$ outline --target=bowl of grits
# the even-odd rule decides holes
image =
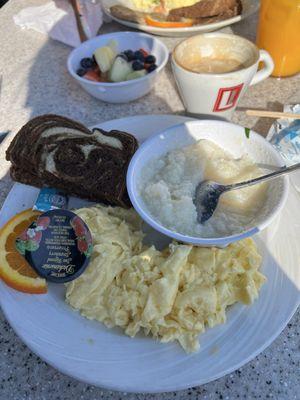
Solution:
[[[222,195],[216,210],[212,217],[202,225],[198,222],[194,196],[197,185],[204,180],[211,180],[223,184],[242,182],[265,174],[284,165],[280,155],[267,140],[253,131],[246,135],[244,127],[224,121],[201,120],[203,121],[190,121],[170,128],[149,139],[140,147],[131,160],[127,174],[127,188],[132,204],[144,221],[161,233],[181,242],[205,246],[224,246],[255,234],[266,228],[280,211],[286,201],[288,190],[288,178],[284,177],[242,189],[231,191]]]

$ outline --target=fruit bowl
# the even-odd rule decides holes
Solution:
[[[94,97],[106,102],[113,103],[124,103],[135,100],[147,94],[152,88],[158,76],[165,66],[168,60],[169,54],[167,47],[158,39],[144,33],[132,32],[115,32],[108,34],[98,36],[83,43],[72,51],[68,58],[67,64],[68,70],[72,77],[79,83],[82,88]],[[122,52],[128,49],[137,50],[142,48],[155,56],[157,67],[154,71],[136,79],[119,82],[97,82],[88,80],[78,75],[77,72],[81,60],[86,57],[92,57],[94,51],[100,47],[105,46],[110,40],[115,40],[118,44],[118,51]]]

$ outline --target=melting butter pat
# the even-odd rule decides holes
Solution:
[[[197,143],[198,156],[203,160],[204,176],[206,180],[211,180],[226,185],[245,181],[253,179],[263,174],[262,170],[246,155],[238,159],[234,159],[232,155],[211,141],[207,140],[199,140]],[[248,213],[257,209],[258,205],[262,204],[266,196],[267,186],[266,182],[250,187],[229,192],[221,196],[220,201],[220,206],[237,213]]]
[[[199,350],[198,336],[207,328],[226,322],[226,308],[237,302],[251,304],[258,296],[260,287],[266,279],[258,270],[261,263],[261,258],[252,239],[247,239],[234,243],[223,249],[194,247],[189,245],[174,243],[162,251],[143,245],[142,221],[133,209],[125,210],[117,207],[113,208],[100,206],[78,209],[77,214],[86,222],[93,236],[94,249],[89,266],[81,276],[66,285],[66,302],[87,318],[100,321],[110,328],[117,326],[122,328],[127,335],[133,337],[141,330],[163,342],[178,341],[187,353]]]

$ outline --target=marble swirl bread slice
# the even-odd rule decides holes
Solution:
[[[6,158],[12,162],[16,161],[18,164],[24,161],[30,164],[35,162],[32,156],[32,153],[35,148],[35,144],[37,144],[36,139],[39,135],[39,129],[45,130],[48,127],[58,126],[73,129],[77,129],[88,134],[92,133],[85,126],[78,122],[62,116],[50,114],[39,116],[34,118],[28,122],[22,127],[14,138],[6,153]]]
[[[46,137],[41,140],[37,140],[40,134],[45,131],[43,126],[39,127],[35,134],[39,133],[38,137],[34,137],[34,144],[25,150],[26,157],[20,164],[12,151],[11,161],[13,161],[12,178],[25,183],[40,186],[51,186],[63,189],[69,193],[95,201],[99,201],[126,206],[130,205],[125,185],[125,177],[129,161],[136,148],[136,140],[132,141],[132,136],[121,132],[106,133],[98,131],[93,135],[90,131],[82,137],[82,133],[72,130],[70,133],[70,128],[53,126],[48,124]],[[111,141],[114,136],[123,139],[124,147],[120,140],[116,140],[124,149],[116,149],[106,143],[102,145],[99,141],[99,137],[103,138],[108,137]],[[22,170],[26,172],[26,177],[22,178]],[[131,141],[132,145],[128,146]]]
[[[42,187],[44,186],[43,182],[40,177],[29,171],[27,171],[13,164],[10,169],[10,173],[11,177],[14,181],[19,182],[33,186],[38,187]]]
[[[92,200],[123,206],[131,206],[126,189],[126,175],[128,164],[138,145],[136,139],[130,134],[116,130],[109,132],[97,129],[92,132],[80,124],[63,117],[47,115],[33,119],[21,129],[11,144],[7,152],[7,159],[12,162],[11,174],[13,179],[28,184],[36,186],[50,186],[63,189],[68,193]]]
[[[91,134],[89,130],[81,124],[64,117],[48,114],[50,115],[45,115],[34,118],[22,127],[13,140],[6,153],[6,158],[11,161],[13,165],[25,171],[30,172],[37,177],[39,155],[36,157],[35,153],[43,151],[43,146],[38,140],[41,131],[44,131],[48,128],[56,127],[72,129],[78,129],[89,134]]]

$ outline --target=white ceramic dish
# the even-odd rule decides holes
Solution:
[[[110,12],[110,7],[117,4],[122,4],[130,8],[133,8],[131,0],[102,0],[102,2],[105,13],[117,22],[123,25],[134,29],[138,29],[155,35],[171,37],[182,37],[192,35],[197,33],[201,33],[214,31],[233,24],[238,22],[246,18],[254,13],[258,10],[259,6],[259,0],[242,0],[243,8],[242,14],[225,20],[204,25],[196,25],[191,27],[177,28],[162,28],[143,25],[136,23],[119,19],[113,16]]]
[[[135,100],[147,94],[152,88],[158,76],[162,71],[168,61],[169,55],[168,49],[159,39],[143,33],[135,32],[115,32],[108,34],[98,36],[83,43],[72,51],[69,56],[67,62],[68,70],[72,77],[79,83],[81,87],[93,96],[103,101],[111,103],[124,103]],[[93,53],[98,47],[104,46],[112,39],[118,41],[119,53],[128,49],[136,50],[143,48],[153,54],[156,58],[157,69],[143,77],[133,80],[114,83],[106,82],[96,82],[90,81],[82,77],[78,76],[76,72],[79,67],[80,60],[85,57],[91,57]]]
[[[266,207],[268,208],[260,215],[256,219],[256,225],[245,231],[228,236],[211,238],[204,238],[184,235],[166,228],[151,216],[139,193],[139,189],[142,170],[152,159],[161,157],[169,151],[187,146],[194,143],[200,139],[207,139],[211,140],[229,152],[236,158],[240,157],[247,153],[256,163],[273,166],[283,166],[284,162],[274,147],[260,135],[250,130],[250,136],[247,138],[243,127],[229,122],[210,120],[199,120],[197,121],[192,121],[172,127],[160,133],[149,139],[137,150],[130,163],[127,174],[127,187],[130,199],[135,209],[146,222],[161,233],[179,241],[196,245],[209,246],[225,246],[232,242],[251,236],[266,228],[280,211],[284,205],[287,197],[288,187],[288,178],[284,177],[271,181],[269,185],[269,191],[273,194],[267,198]]]
[[[282,212],[282,218],[277,219],[264,232],[259,234],[256,240],[263,258],[262,272],[267,276],[267,283],[263,286],[259,299],[250,307],[237,304],[229,309],[227,323],[208,330],[200,339],[201,347],[198,353],[191,355],[185,354],[178,344],[160,344],[152,339],[141,336],[132,339],[122,334],[120,330],[114,329],[110,330],[100,323],[83,318],[64,302],[64,285],[50,284],[47,295],[26,295],[9,288],[0,281],[0,303],[7,319],[15,331],[29,348],[49,364],[66,374],[85,382],[106,388],[128,392],[160,392],[178,390],[203,384],[221,377],[244,365],[267,347],[282,331],[296,310],[300,300],[300,270],[298,266],[300,257],[299,239],[300,235],[300,224],[299,195],[291,188],[286,206]],[[160,116],[131,117],[107,122],[97,125],[104,129],[121,129],[133,133],[138,139],[140,143],[157,132],[189,119],[178,116]],[[10,192],[0,213],[0,226],[18,212],[32,206],[36,199],[38,189],[16,183]],[[70,207],[78,207],[86,205],[84,201],[71,198]],[[155,234],[158,241],[161,242],[161,235]]]

